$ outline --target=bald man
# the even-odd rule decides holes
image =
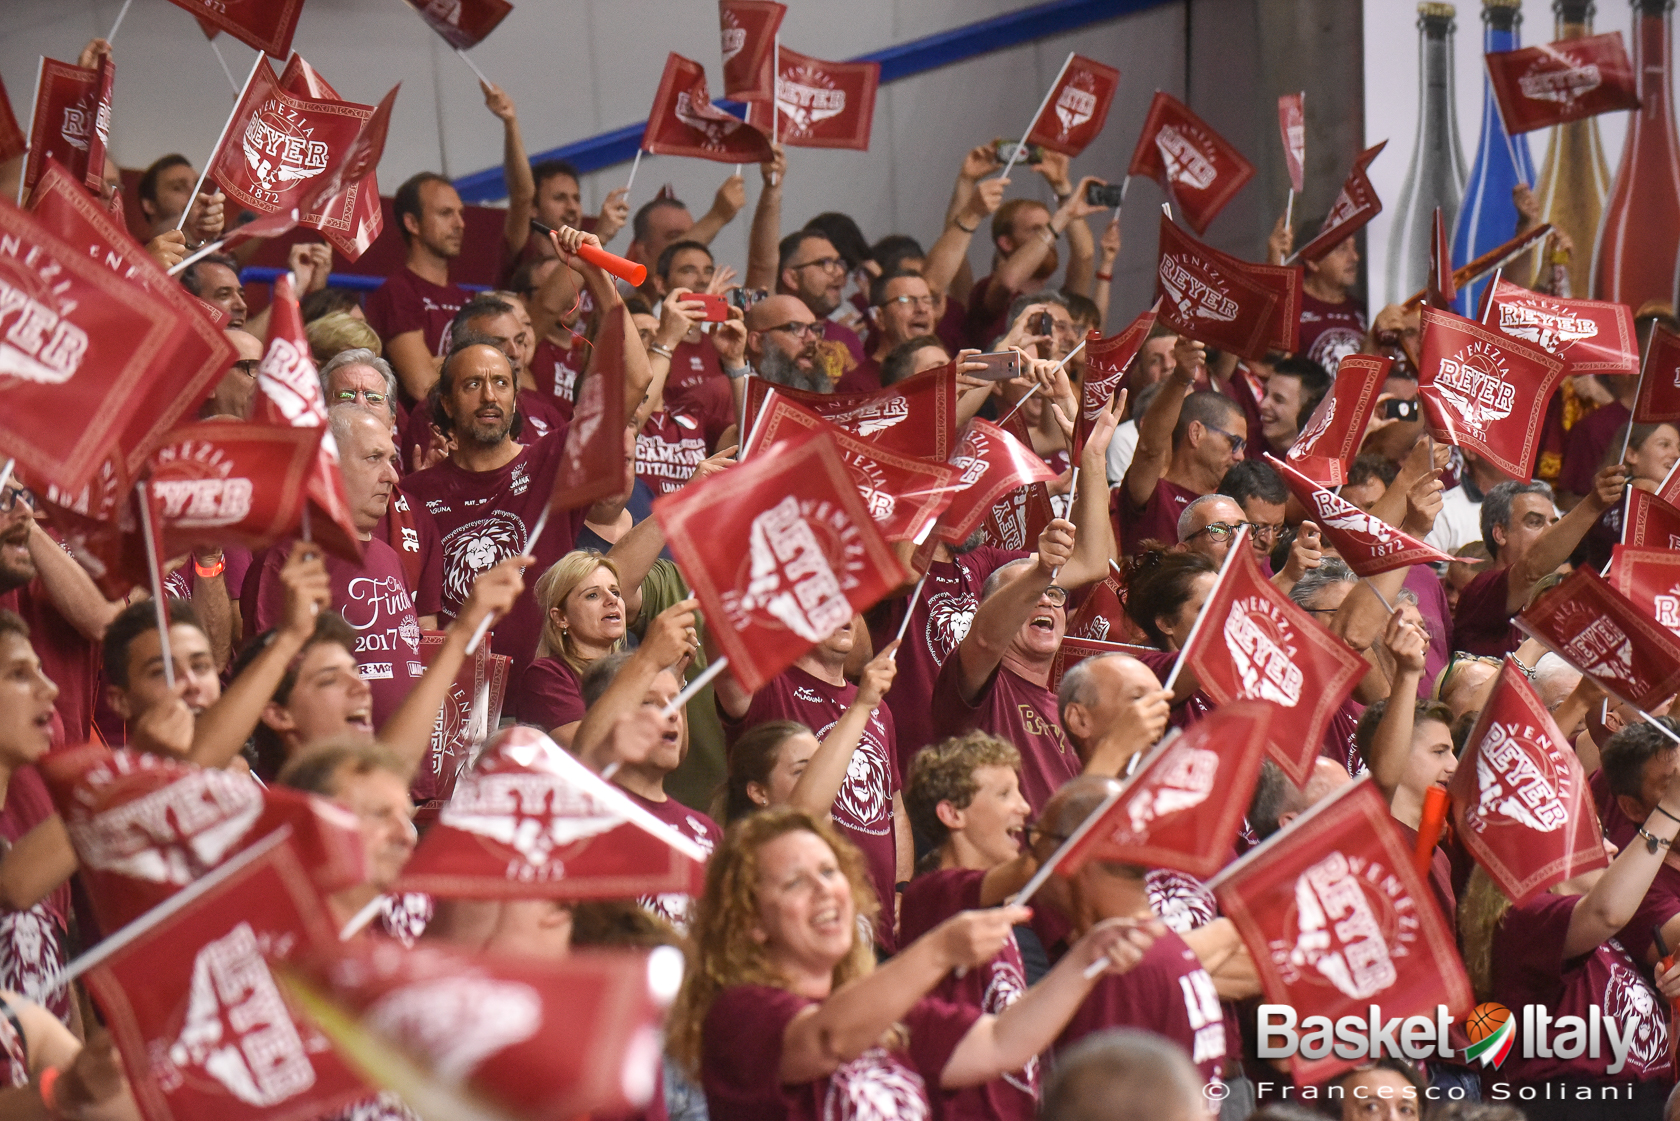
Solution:
[[[795,296],[780,294],[764,298],[748,312],[746,352],[756,374],[773,384],[817,392],[830,392],[833,386],[816,361],[817,347],[823,336],[821,325],[807,306]]]
[[[1207,557],[1217,565],[1224,564],[1231,543],[1246,520],[1244,512],[1235,500],[1223,495],[1206,495],[1192,501],[1181,513],[1177,526],[1177,537],[1181,548]]]
[[[1162,689],[1153,671],[1131,655],[1110,651],[1078,662],[1063,675],[1058,691],[1059,719],[1088,773],[1116,776],[1129,772],[1133,760],[1148,750],[1165,732],[1170,712],[1170,693]]]

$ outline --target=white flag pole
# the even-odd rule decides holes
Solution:
[[[1075,56],[1075,52],[1070,52],[1031,119],[1020,141],[1012,152],[1011,156],[999,178],[1007,178],[1014,165],[1024,149],[1033,127],[1046,107]]]
[[[232,91],[237,99],[240,91],[239,83],[228,64],[215,39],[207,40],[217,58],[229,82]]]
[[[455,47],[455,53],[471,70],[482,84],[494,87],[494,85],[464,50]]]
[[[696,694],[709,683],[729,665],[728,656],[722,656],[711,663],[693,680],[686,685],[677,696],[670,701],[661,712],[661,717],[669,717],[678,711]]]
[[[772,133],[771,140],[773,145],[779,142],[779,86],[780,82],[779,61],[779,30],[773,39],[772,86],[770,104],[770,111],[772,127]]]
[[[113,44],[120,28],[134,0],[125,0],[105,40]]]
[[[254,79],[259,67],[263,66],[266,55],[259,51],[249,74],[236,99],[234,108],[226,122],[210,155],[207,159],[175,229],[180,230],[184,228],[185,221],[203,186],[212,164],[237,116],[245,94]]]
[[[139,483],[137,487],[140,509],[140,516],[154,605],[166,686],[173,692],[175,679],[169,635],[169,618],[162,585],[161,558],[158,554],[155,532],[149,500],[147,483]]]
[[[633,163],[631,171],[625,187],[627,203],[643,154],[643,149],[638,147]]]

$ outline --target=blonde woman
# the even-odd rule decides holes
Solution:
[[[580,682],[590,663],[623,647],[630,610],[620,586],[620,567],[612,560],[594,552],[576,551],[566,554],[536,581],[535,596],[544,613],[543,630],[537,658],[525,675],[515,709],[518,721],[545,729],[561,746],[569,747],[586,710]]]

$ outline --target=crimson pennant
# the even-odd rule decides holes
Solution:
[[[1378,1007],[1384,1022],[1418,1015],[1434,1021],[1440,1005],[1456,1016],[1467,1012],[1475,1000],[1453,935],[1394,820],[1385,799],[1368,776],[1329,797],[1224,871],[1209,885],[1252,956],[1267,1001],[1294,1009],[1301,1034],[1322,1038],[1325,1046],[1297,1049],[1288,1059],[1296,1085],[1319,1084],[1368,1060],[1343,1056],[1329,1045],[1332,1025],[1349,1015],[1364,1025]]]
[[[604,781],[537,729],[516,725],[493,735],[470,770],[458,778],[451,798],[406,865],[397,889],[452,897],[502,899],[602,899],[703,891],[705,852],[633,802],[623,791]]]
[[[112,1033],[143,1121],[208,1121],[236,1116],[261,1121],[304,1121],[330,1115],[370,1092],[309,1020],[294,1009],[279,988],[270,968],[287,958],[336,940],[333,926],[284,830],[183,894],[178,907],[159,909],[127,936],[112,937],[91,953],[97,962],[83,978]]]
[[[753,429],[751,445],[745,450],[749,455],[786,440],[797,440],[815,432],[825,432],[835,443],[858,491],[885,541],[921,541],[954,496],[956,472],[953,468],[893,454],[824,420],[821,416],[781,397],[779,390],[773,389]]]
[[[29,135],[28,156],[23,170],[22,197],[26,197],[44,171],[48,157],[64,166],[76,181],[84,182],[90,174],[90,150],[95,141],[95,127],[98,116],[101,83],[99,70],[81,67],[42,56]],[[92,174],[102,175],[104,161]]]
[[[1323,488],[1288,464],[1269,455],[1265,457],[1283,478],[1289,489],[1321,531],[1329,543],[1357,575],[1363,578],[1414,565],[1450,562],[1453,558]]]
[[[326,402],[302,323],[292,275],[286,271],[273,282],[268,346],[258,370],[258,390],[253,419],[263,423],[323,430],[315,462],[307,483],[308,506],[321,517],[311,520],[311,536],[327,550],[359,564],[363,558],[361,537],[350,510],[339,466],[339,454],[330,432],[324,431],[328,422]]]
[[[1033,481],[1009,491],[995,501],[977,530],[978,544],[1011,551],[1031,551],[1043,531],[1056,516],[1045,481]],[[1023,448],[1032,449],[1031,436],[1019,411],[1015,411],[998,425]]]
[[[948,459],[962,435],[956,424],[957,372],[955,361],[913,376],[881,390],[857,394],[829,394],[783,387],[756,376],[747,380],[745,414],[750,420],[757,417],[770,391],[813,412],[834,425],[896,454],[942,463]]]
[[[780,47],[774,101],[749,102],[747,121],[765,134],[772,133],[772,112],[779,114],[774,131],[783,146],[868,150],[875,100],[880,78],[879,62],[832,62],[808,56]]]
[[[557,960],[473,953],[431,941],[409,951],[386,940],[369,940],[323,949],[281,970],[282,984],[334,1044],[370,1081],[393,1092],[423,1116],[564,1121],[582,1116],[639,1116],[652,1097],[662,1073],[656,1040],[682,971],[681,951],[669,946],[651,951],[579,950]]]
[[[1450,243],[1442,211],[1436,206],[1433,216],[1434,233],[1431,241],[1429,264],[1425,292],[1425,298],[1430,307],[1442,310],[1448,309],[1456,298],[1456,283],[1451,261]]]
[[[1540,438],[1544,412],[1563,371],[1563,360],[1452,312],[1431,306],[1423,308],[1418,390],[1426,420],[1434,439],[1474,451],[1512,479],[1528,480]]]
[[[212,41],[221,33],[221,29],[215,24],[211,22],[201,15],[195,15],[194,17],[207,41]]]
[[[702,64],[672,52],[667,60],[642,137],[641,150],[651,153],[692,157],[730,163],[760,163],[773,156],[768,136],[762,130],[712,105]]]
[[[1292,190],[1298,195],[1304,191],[1305,132],[1304,115],[1304,91],[1282,95],[1278,99],[1278,113],[1280,133]]]
[[[1652,548],[1617,545],[1612,549],[1612,559],[1607,576],[1612,587],[1673,636],[1680,638],[1680,554],[1674,545]]]
[[[1484,55],[1490,81],[1507,134],[1515,135],[1615,111],[1640,108],[1637,79],[1619,31]]]
[[[1656,495],[1636,487],[1629,487],[1626,493],[1628,505],[1623,528],[1622,544],[1633,547],[1680,549],[1680,510]]]
[[[1071,157],[1079,155],[1102,132],[1110,105],[1118,87],[1120,72],[1114,68],[1074,53],[1069,57],[1041,111],[1030,127],[1025,141]]]
[[[1382,152],[1386,145],[1386,140],[1360,153],[1349,172],[1328,215],[1315,236],[1295,253],[1296,259],[1316,261],[1368,224],[1382,209],[1382,204],[1367,174],[1370,163]]]
[[[1653,325],[1632,418],[1632,423],[1680,423],[1680,336],[1660,324]]]
[[[627,310],[621,301],[607,310],[596,338],[593,367],[577,386],[573,413],[565,435],[565,441],[548,508],[568,510],[588,506],[601,499],[624,492],[625,355]]]
[[[1680,692],[1680,639],[1663,628],[1629,598],[1617,591],[1589,567],[1581,567],[1529,605],[1514,621],[1521,630],[1551,647],[1559,656],[1613,695],[1641,709],[1650,710]]]
[[[1186,221],[1198,235],[1203,234],[1214,217],[1255,174],[1255,167],[1229,142],[1180,101],[1165,92],[1156,91],[1126,173],[1156,180],[1183,213]]]
[[[103,175],[106,159],[111,119],[114,78],[114,64],[110,53],[100,55],[95,71],[94,104],[92,126],[88,139],[84,186],[97,195],[102,195],[106,185]]]
[[[787,9],[785,5],[774,0],[718,0],[725,97],[745,102],[770,100],[774,95],[771,68],[776,36]]]
[[[3,82],[0,82],[0,164],[6,163],[25,153],[28,148],[28,140],[19,125],[13,110]]]
[[[1300,268],[1250,264],[1194,240],[1163,214],[1160,223],[1157,289],[1160,323],[1184,335],[1259,362],[1271,351],[1296,351],[1302,295],[1302,274]]]
[[[801,439],[779,443],[724,474],[656,499],[652,508],[678,565],[712,624],[708,631],[729,661],[729,671],[746,691],[755,692],[812,647],[905,582],[908,575],[875,525],[838,447],[830,436],[819,432]]]
[[[1492,309],[1484,302],[1483,321],[1507,337],[1532,344],[1564,361],[1567,375],[1595,374],[1628,375],[1639,373],[1639,351],[1631,309],[1625,305],[1606,301],[1556,298],[1515,285],[1502,278],[1487,290]]]
[[[1136,625],[1125,615],[1124,604],[1127,593],[1112,569],[1102,580],[1085,588],[1084,601],[1069,617],[1064,639],[1091,640],[1113,644],[1111,636],[1131,636],[1137,633]],[[1052,679],[1058,681],[1061,672],[1088,654],[1070,652],[1061,670],[1053,658]]]
[[[148,489],[159,501],[165,557],[235,543],[256,552],[297,533],[305,503],[308,476],[317,460],[323,429],[224,421],[202,421],[173,431],[150,459]]]
[[[941,518],[934,532],[938,538],[952,544],[962,544],[986,518],[995,502],[1019,488],[1052,480],[1057,476],[1037,453],[1000,427],[978,417],[970,420],[949,462],[959,473],[956,483],[962,487]]]
[[[1157,308],[1153,307],[1138,316],[1120,332],[1105,339],[1095,330],[1087,336],[1084,374],[1081,379],[1081,398],[1079,414],[1075,421],[1072,461],[1078,464],[1089,430],[1126,380],[1126,375],[1157,319]]]
[[[343,156],[343,163],[335,169],[338,191],[324,194],[324,189],[333,185],[334,172],[325,173],[307,195],[300,210],[300,221],[319,230],[348,260],[355,261],[383,231],[383,217],[376,172],[387,134],[395,87],[372,113]],[[318,100],[343,101],[335,89],[300,55],[293,52],[278,81],[281,89],[291,94]],[[276,236],[283,231],[258,236]]]
[[[71,206],[77,222],[96,233],[68,241],[4,200],[0,200],[0,239],[8,244],[0,259],[0,329],[6,333],[0,351],[0,445],[24,467],[35,486],[52,485],[68,493],[80,492],[112,455],[118,458],[128,479],[137,476],[161,437],[198,406],[232,361],[232,347],[128,239],[115,237],[116,227],[91,199]],[[88,254],[100,242],[127,255],[127,264],[115,267]],[[150,287],[124,278],[130,266],[152,279]]]
[[[1286,461],[1302,476],[1321,486],[1340,486],[1346,483],[1349,469],[1362,443],[1381,388],[1393,363],[1392,359],[1376,355],[1350,354],[1341,358],[1330,390],[1320,402],[1286,454]]]
[[[1050,691],[1056,691],[1064,674],[1079,663],[1089,658],[1110,653],[1123,653],[1133,657],[1142,652],[1159,653],[1155,648],[1117,642],[1078,637],[1064,636],[1051,663],[1049,685]]]
[[[505,0],[406,0],[431,29],[457,50],[466,50],[476,46],[492,33],[513,9],[513,5]]]
[[[193,14],[208,35],[208,25],[226,31],[249,46],[276,58],[283,58],[288,54],[304,0],[169,0],[175,5]]]
[[[1508,656],[1471,732],[1450,787],[1456,836],[1512,903],[1522,903],[1563,880],[1607,866],[1598,818],[1580,761],[1521,668]]]
[[[413,779],[411,795],[416,803],[449,799],[460,776],[471,762],[475,746],[487,737],[488,729],[496,726],[487,722],[489,693],[493,683],[488,642],[481,642],[474,653],[464,658],[439,711],[426,757]],[[429,667],[445,641],[446,633],[442,631],[421,631],[420,658]]]
[[[1658,487],[1656,497],[1680,510],[1680,462],[1675,467],[1670,469],[1669,473]]]
[[[1271,725],[1266,750],[1298,787],[1307,784],[1329,721],[1370,667],[1363,658],[1277,589],[1259,570],[1244,534],[1234,542],[1215,590],[1201,612],[1180,657],[1197,678],[1200,688],[1219,706],[1242,700],[1264,700],[1283,712]]]

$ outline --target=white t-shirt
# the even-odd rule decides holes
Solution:
[[[1139,439],[1138,426],[1135,419],[1130,419],[1118,425],[1112,437],[1107,453],[1107,476],[1110,487],[1119,485],[1134,456]]]
[[[1462,546],[1483,539],[1480,524],[1480,502],[1470,500],[1462,485],[1458,485],[1444,492],[1442,496],[1443,505],[1432,530],[1425,538],[1425,543],[1449,554]]]

